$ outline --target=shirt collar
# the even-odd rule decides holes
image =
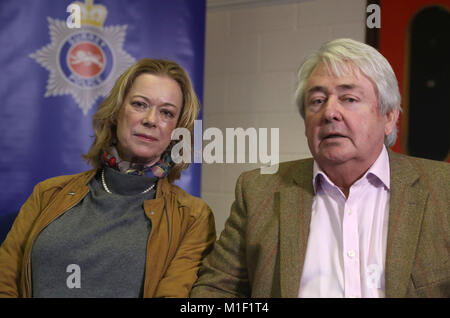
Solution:
[[[359,180],[365,178],[369,175],[373,175],[381,181],[388,190],[390,190],[390,169],[388,153],[386,148],[384,144],[382,149],[377,159],[361,178]],[[314,159],[313,168],[313,187],[316,194],[320,183],[318,176],[321,175],[329,184],[334,185],[334,183],[330,180],[326,174],[319,166]]]

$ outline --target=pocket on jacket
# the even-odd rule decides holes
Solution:
[[[450,268],[444,268],[444,269],[422,273],[412,273],[411,277],[415,288],[419,288],[424,287],[428,285],[432,285],[441,283],[447,281],[450,286]]]

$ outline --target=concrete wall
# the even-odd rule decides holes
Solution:
[[[341,37],[348,37],[364,42],[366,14],[366,0],[338,0],[266,1],[262,0],[230,5],[208,6],[207,14],[203,130],[209,127],[218,127],[225,134],[225,129],[241,127],[245,129],[253,127],[258,131],[259,128],[279,128],[279,142],[280,162],[309,157],[310,153],[304,134],[304,124],[294,104],[294,94],[296,86],[296,73],[304,58],[326,41]],[[202,197],[213,210],[216,220],[216,226],[218,233],[222,231],[234,198],[235,183],[241,172],[260,167],[260,164],[236,164],[202,164]]]

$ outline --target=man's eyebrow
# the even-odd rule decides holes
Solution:
[[[316,92],[320,92],[327,93],[329,92],[327,88],[323,86],[317,85],[318,86],[314,86],[307,90],[307,94],[310,94]],[[341,84],[337,86],[338,91],[339,90],[351,90],[359,87],[358,85],[354,84]]]
[[[337,88],[340,90],[349,90],[354,89],[358,87],[356,84],[342,84],[337,86]]]
[[[320,86],[315,86],[311,87],[311,88],[307,90],[307,94],[310,94],[315,92],[319,92],[328,93],[328,89],[326,87]]]

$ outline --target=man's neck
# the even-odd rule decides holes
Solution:
[[[354,164],[343,164],[335,166],[328,166],[322,169],[333,183],[342,191],[347,199],[349,194],[350,188],[355,182],[363,176],[365,172],[369,169],[370,165],[363,165],[365,166],[360,165],[356,168]]]
[[[328,177],[344,194],[348,199],[350,187],[365,174],[374,163],[380,155],[382,150],[382,148],[378,154],[378,155],[366,161],[359,161],[356,159],[347,161],[343,163],[335,163],[325,164],[319,165]]]

